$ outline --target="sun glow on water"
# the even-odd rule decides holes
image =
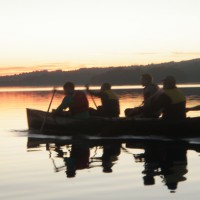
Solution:
[[[52,86],[40,87],[32,86],[34,87],[26,86],[21,87],[17,87],[11,86],[13,87],[0,87],[0,92],[31,92],[47,91],[53,91],[53,89],[55,89],[59,91],[62,91],[62,86],[56,87]],[[112,89],[117,90],[126,90],[137,89],[141,89],[144,87],[140,85],[114,85],[113,84]],[[200,84],[177,84],[177,87],[182,88],[199,88],[200,86]],[[101,89],[100,88],[100,86],[90,86],[90,89],[97,90]],[[76,89],[79,90],[85,90],[85,86],[77,86]],[[159,85],[160,88],[162,88],[162,85]]]

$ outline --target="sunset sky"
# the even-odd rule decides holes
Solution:
[[[84,67],[124,66],[128,65],[158,63],[162,62],[188,60],[196,58],[200,58],[200,28],[199,24],[200,18],[200,0],[0,0],[0,22],[1,26],[0,39],[0,76],[8,74],[19,73],[27,71],[47,69],[52,70],[58,69],[69,70]]]

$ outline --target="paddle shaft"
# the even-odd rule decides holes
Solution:
[[[40,131],[42,131],[46,122],[47,117],[52,103],[54,96],[56,92],[56,90],[53,90],[53,92],[49,106],[44,119],[42,125],[40,129]]]
[[[92,95],[91,94],[91,98],[97,110],[97,105]]]
[[[92,95],[89,91],[89,84],[84,85],[86,86],[86,89],[88,93],[89,93],[94,104],[97,110],[97,105]]]

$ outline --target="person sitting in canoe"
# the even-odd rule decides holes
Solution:
[[[157,84],[153,83],[153,77],[148,73],[146,73],[141,75],[141,83],[143,87],[144,85],[143,92],[143,99],[142,106],[141,106],[133,108],[129,108],[125,109],[125,116],[130,117],[136,116],[139,117],[143,118],[144,117],[158,118],[159,117],[159,113],[157,112],[149,112],[149,110],[144,112],[141,112],[141,109],[143,105],[145,105],[148,99],[153,95],[159,90],[159,88]]]
[[[146,104],[146,108],[144,105],[144,109],[149,109],[148,108],[155,110],[161,110],[163,119],[170,119],[168,120],[177,119],[185,119],[186,117],[186,98],[185,96],[181,90],[177,88],[176,83],[176,79],[172,76],[167,76],[163,81],[163,89],[159,91],[154,95],[151,97],[149,103]]]
[[[73,83],[71,82],[67,82],[63,85],[63,89],[66,96],[63,99],[61,103],[57,108],[57,109],[53,111],[53,115],[58,115],[63,113],[61,112],[65,109],[69,108],[69,112],[67,112],[66,116],[71,116],[75,118],[85,119],[89,118],[89,113],[88,108],[89,110],[89,105],[88,100],[84,92],[75,90],[75,87]]]
[[[86,84],[86,89],[88,93],[94,96],[101,98],[101,101],[102,105],[97,107],[97,109],[94,109],[90,108],[90,114],[94,116],[111,117],[119,117],[120,111],[119,100],[117,96],[111,89],[111,85],[108,83],[103,83],[99,92],[96,92],[89,90],[89,86],[87,85]]]

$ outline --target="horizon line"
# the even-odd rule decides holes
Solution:
[[[88,67],[84,65],[81,66],[83,67],[76,67],[72,69],[66,70],[68,69],[57,68],[55,67],[57,66],[51,66],[52,69],[48,69],[42,68],[44,69],[39,69],[37,68],[42,67],[42,65],[34,67],[30,67],[33,69],[27,70],[28,67],[8,67],[0,68],[0,74],[2,74],[1,70],[2,71],[6,71],[7,69],[14,70],[18,70],[20,69],[25,71],[23,71],[18,73],[14,72],[8,74],[8,73],[4,75],[0,75],[0,77],[11,76],[15,76],[20,75],[24,73],[43,72],[41,71],[53,72],[58,71],[67,72],[74,71],[82,69],[100,68],[111,68],[128,67],[139,67],[153,65],[166,64],[174,62],[175,63],[185,62],[189,61],[200,60],[200,58],[195,58],[193,59],[177,61],[172,60],[172,61],[161,62],[157,63],[141,64],[135,64],[119,66],[96,66]],[[54,67],[56,68],[54,69],[53,69]],[[60,63],[55,63],[58,64]],[[48,65],[43,65],[46,66]]]

